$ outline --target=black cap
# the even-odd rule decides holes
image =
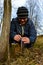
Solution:
[[[28,9],[25,7],[19,7],[17,11],[17,15],[19,18],[24,17],[26,17],[27,19],[28,15]]]

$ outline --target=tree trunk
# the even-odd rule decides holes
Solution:
[[[4,11],[3,22],[2,33],[0,41],[0,61],[4,56],[4,54],[9,43],[9,36],[10,26],[11,14],[11,0],[4,0]]]

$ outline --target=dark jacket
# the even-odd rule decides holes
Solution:
[[[32,21],[28,18],[28,20],[24,26],[24,35],[22,36],[25,36],[29,38],[30,38],[30,43],[34,43],[36,39],[36,35],[37,37],[35,27]],[[19,22],[17,18],[14,19],[13,18],[11,22],[10,33],[10,43],[12,43],[16,41],[12,39],[15,38],[13,37],[17,34],[18,34],[22,35],[21,31],[22,33],[22,27]]]

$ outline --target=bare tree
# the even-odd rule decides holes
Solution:
[[[4,10],[3,21],[2,34],[0,38],[0,61],[4,56],[4,54],[9,43],[9,36],[10,26],[11,14],[11,0],[4,0]]]
[[[33,19],[33,22],[35,26],[36,30],[37,29],[38,21],[37,9],[36,2],[35,0],[27,0],[27,5],[29,12],[29,17],[32,21]],[[35,10],[35,8],[36,8],[36,9]]]

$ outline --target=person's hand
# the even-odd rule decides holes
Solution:
[[[25,45],[26,43],[30,44],[30,39],[27,37],[22,37],[22,41],[23,41]]]
[[[21,35],[17,34],[19,35],[15,35],[14,37],[14,41],[15,40],[19,42],[21,38]]]

